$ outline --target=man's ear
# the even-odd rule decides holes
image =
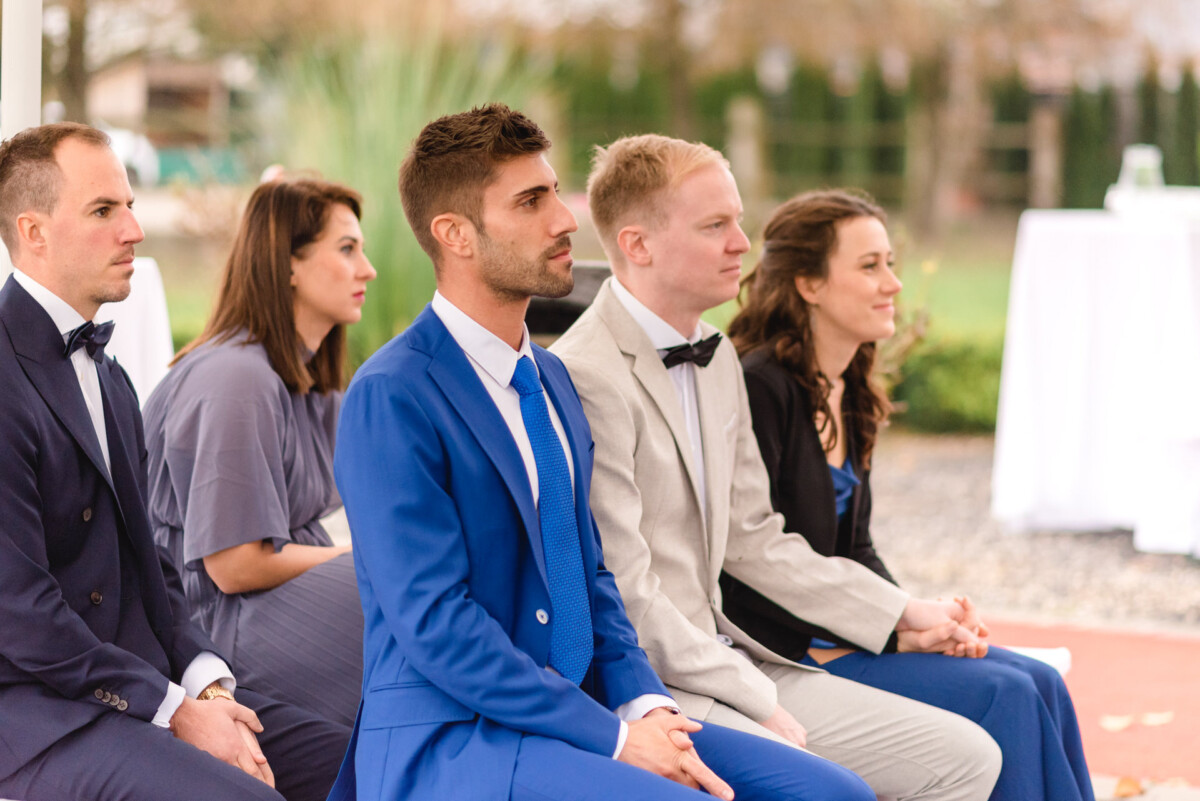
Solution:
[[[820,298],[820,290],[824,283],[824,279],[814,279],[801,275],[797,275],[794,280],[797,291],[806,303],[813,306],[818,306]]]
[[[472,222],[462,215],[448,212],[439,215],[433,218],[430,223],[430,231],[445,253],[452,254],[460,258],[470,258],[475,255],[478,233]]]
[[[46,221],[43,215],[30,211],[18,215],[15,222],[19,250],[28,253],[38,253],[45,249],[46,244],[45,235],[45,225]]]
[[[645,229],[641,226],[631,225],[623,228],[617,233],[617,244],[627,263],[639,266],[648,266],[652,260],[652,254],[647,242]]]

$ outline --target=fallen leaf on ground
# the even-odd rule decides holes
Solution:
[[[1126,776],[1120,778],[1117,782],[1113,794],[1113,798],[1126,798],[1139,796],[1143,794],[1144,790],[1139,780]]]
[[[1140,721],[1143,725],[1152,727],[1165,725],[1170,723],[1174,720],[1175,714],[1173,711],[1158,712],[1146,713],[1141,716]]]
[[[1100,719],[1099,724],[1102,729],[1109,732],[1118,732],[1127,728],[1132,725],[1135,719],[1134,715],[1103,715]]]

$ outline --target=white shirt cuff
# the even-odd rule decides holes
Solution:
[[[236,682],[228,666],[222,659],[212,652],[204,651],[197,655],[184,672],[180,684],[170,683],[165,697],[152,720],[153,725],[169,729],[170,720],[181,705],[185,697],[195,697],[204,689],[215,681],[232,693],[236,688]]]
[[[185,699],[186,694],[184,688],[178,684],[171,682],[169,686],[165,697],[152,720],[153,725],[163,728],[169,728],[171,719]]]
[[[677,712],[681,711],[674,699],[669,696],[658,694],[643,694],[621,705],[615,710],[615,714],[624,721],[631,721],[640,719],[655,708],[666,707]]]
[[[207,651],[203,651],[194,658],[182,675],[180,683],[185,690],[188,696],[194,698],[207,687],[215,681],[219,682],[222,687],[232,692],[236,689],[236,682],[231,671],[224,661],[214,653]]]
[[[620,728],[616,747],[613,754],[613,760],[618,759],[621,752],[627,739],[629,728],[628,723],[621,719],[620,724]]]
[[[615,710],[615,714],[621,719],[620,730],[613,758],[617,759],[622,751],[628,735],[628,725],[627,721],[638,720],[654,709],[664,707],[680,712],[675,700],[668,696],[657,694],[645,694],[621,705]]]

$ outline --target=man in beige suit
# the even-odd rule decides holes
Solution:
[[[770,503],[768,480],[753,432],[741,369],[734,348],[699,318],[703,312],[736,296],[747,239],[740,227],[741,202],[726,160],[709,147],[652,135],[622,139],[598,153],[588,185],[589,205],[614,273],[589,309],[552,348],[568,367],[585,407],[596,446],[591,502],[607,556],[644,651],[687,715],[802,746],[853,769],[880,795],[908,799],[987,799],[1000,769],[1000,750],[983,730],[963,717],[790,662],[751,639],[722,614],[718,577],[723,569],[801,618],[878,654],[893,641],[903,650],[980,652],[968,613],[959,603],[917,600],[854,561],[815,555],[803,537],[786,534]]]

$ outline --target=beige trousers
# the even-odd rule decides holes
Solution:
[[[1001,750],[982,728],[963,717],[932,706],[831,675],[768,663],[758,663],[759,668],[776,682],[780,704],[807,729],[807,750],[856,771],[879,796],[905,801],[912,798],[924,801],[986,801],[1001,770]],[[706,719],[716,724],[785,742],[777,735],[728,706],[716,702]]]

